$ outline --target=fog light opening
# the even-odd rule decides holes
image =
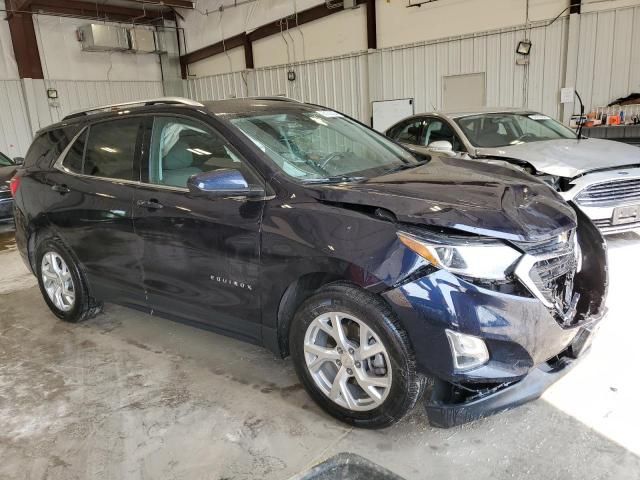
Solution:
[[[477,337],[446,329],[445,330],[451,349],[454,367],[455,371],[463,371],[478,367],[486,363],[489,359],[489,354],[485,342],[481,339]]]

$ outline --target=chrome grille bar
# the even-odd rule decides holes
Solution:
[[[621,201],[629,202],[632,201],[640,201],[640,179],[621,179],[595,184],[584,189],[576,198],[576,202],[583,206],[591,206],[611,204]]]

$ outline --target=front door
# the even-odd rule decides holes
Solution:
[[[189,321],[201,323],[256,342],[260,337],[260,229],[264,200],[252,200],[242,197],[215,198],[189,193],[187,181],[191,175],[223,168],[239,170],[250,183],[260,185],[262,181],[229,143],[210,126],[186,117],[157,115],[148,124],[148,153],[142,156],[142,183],[136,190],[134,202],[134,223],[136,232],[143,240],[143,264],[145,285],[151,309]]]

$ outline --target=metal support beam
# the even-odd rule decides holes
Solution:
[[[367,37],[368,49],[377,49],[377,34],[376,17],[376,13],[375,0],[367,0],[366,10],[367,20]]]
[[[33,21],[31,13],[17,13],[17,2],[14,0],[7,1],[7,10],[13,10],[12,14],[7,16],[14,53],[20,78],[44,79]]]
[[[580,14],[581,12],[582,0],[570,0],[570,4],[569,11],[570,14]]]
[[[254,61],[252,43],[247,35],[245,33],[244,38],[244,43],[245,65],[245,69],[254,69]]]
[[[313,21],[344,11],[342,8],[327,8],[326,4],[324,3],[300,12],[296,15],[291,15],[261,26],[249,33],[242,33],[228,38],[223,41],[215,43],[186,54],[181,57],[181,63],[187,65],[207,58],[222,53],[226,50],[242,46],[245,46],[245,57],[247,68],[253,68],[253,55],[251,45],[252,42],[274,35],[279,34],[288,28],[294,28]],[[356,5],[365,5],[374,4],[376,0],[356,0]],[[369,48],[377,48],[371,47],[372,41],[371,34],[368,27],[368,42]],[[375,24],[375,7],[367,9],[373,11],[373,20]],[[249,62],[249,57],[246,50],[251,51],[251,62]],[[371,20],[369,18],[370,14],[368,11],[367,16],[367,26]],[[375,29],[374,27],[373,38],[375,42]]]

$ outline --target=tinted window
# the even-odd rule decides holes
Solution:
[[[88,130],[85,130],[76,140],[71,147],[67,153],[64,160],[63,164],[65,167],[73,172],[82,173],[83,161],[84,148],[85,148],[87,133]]]
[[[114,178],[128,180],[135,180],[133,171],[136,143],[141,124],[140,120],[135,118],[97,123],[90,127],[85,153],[83,172],[84,174],[108,178]]]
[[[201,173],[221,169],[235,169],[241,171],[249,183],[254,177],[246,164],[223,138],[202,124],[181,118],[171,117],[155,117],[149,158],[148,181],[155,184],[186,188],[189,177]]]
[[[390,135],[390,137],[399,142],[416,145],[421,145],[421,129],[423,122],[422,118],[399,125],[394,128]]]

